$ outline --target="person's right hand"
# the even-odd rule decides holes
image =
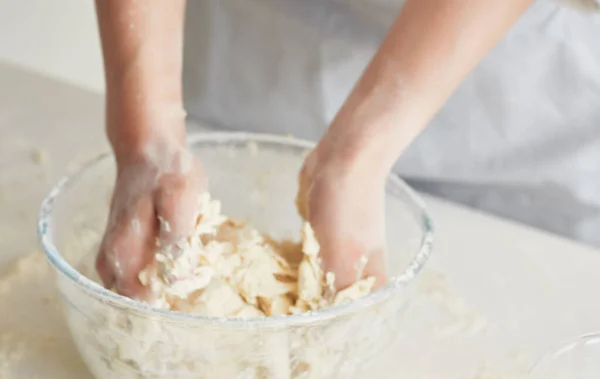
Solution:
[[[183,52],[183,30],[185,15],[185,0],[151,1],[120,0],[116,1],[95,1],[102,47],[106,89],[106,129],[117,163],[117,179],[108,221],[97,259],[97,269],[105,285],[129,297],[146,298],[147,292],[138,279],[140,270],[153,261],[157,240],[163,244],[170,243],[190,233],[194,225],[194,217],[202,185],[201,167],[186,148],[182,82]],[[161,229],[159,218],[165,221]]]
[[[200,164],[185,146],[185,142],[168,143],[166,138],[147,142],[145,149],[138,151],[133,145],[123,150],[115,149],[117,163],[117,178],[112,200],[107,226],[96,261],[97,270],[105,286],[129,297],[143,299],[148,297],[148,289],[143,286],[138,277],[140,271],[152,262],[159,245],[163,246],[174,243],[193,232],[198,201],[203,185],[203,176]]]

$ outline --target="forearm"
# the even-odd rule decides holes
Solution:
[[[463,79],[503,35],[532,2],[532,0],[510,0],[500,1],[478,0],[409,0],[390,30],[382,45],[338,114],[329,131],[330,139],[343,141],[343,154],[351,159],[359,155],[360,160],[381,162],[382,172],[389,170],[399,155],[434,116]]]
[[[103,52],[106,83],[107,133],[115,151],[125,150],[144,149],[143,144],[157,136],[161,138],[184,139],[184,121],[185,115],[182,105],[181,74],[185,0],[156,1],[152,0],[97,0],[96,5]]]

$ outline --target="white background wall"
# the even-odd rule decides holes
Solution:
[[[0,60],[33,70],[49,76],[70,82],[94,91],[102,92],[104,87],[100,46],[93,0],[0,0]]]

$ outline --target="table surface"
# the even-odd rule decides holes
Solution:
[[[533,229],[430,197],[425,197],[436,224],[435,256],[422,278],[406,321],[406,342],[398,351],[398,371],[411,378],[519,378],[542,352],[556,344],[584,333],[600,330],[600,304],[594,291],[600,287],[600,254],[592,248]],[[74,169],[80,163],[108,149],[103,134],[103,103],[101,94],[91,92],[0,63],[0,378],[84,379],[89,377],[66,332],[52,283],[52,275],[40,251],[35,232],[36,213],[43,196],[58,177]]]

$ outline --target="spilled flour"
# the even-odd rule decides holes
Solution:
[[[65,294],[74,294],[72,302],[61,311],[60,298],[54,285],[55,276],[42,253],[36,251],[25,256],[5,270],[0,278],[0,379],[92,379],[74,345],[64,317],[66,313],[74,338],[80,346],[80,351],[100,378],[242,378],[354,378],[397,378],[397,367],[403,367],[413,378],[428,378],[426,371],[417,371],[396,352],[389,367],[371,368],[365,373],[361,368],[361,353],[365,359],[369,359],[369,334],[387,339],[399,331],[391,327],[383,329],[375,326],[386,321],[378,312],[369,313],[363,317],[352,316],[337,323],[326,322],[307,328],[300,327],[287,329],[253,330],[251,326],[232,329],[217,325],[200,325],[192,323],[158,325],[158,320],[129,314],[85,296],[70,286],[61,286]],[[477,379],[523,379],[522,375],[506,375],[486,369],[475,374],[449,374],[448,378]],[[427,285],[428,290],[419,294],[425,313],[436,313],[437,299],[429,299],[432,285]],[[410,328],[415,321],[394,318],[395,323]],[[441,329],[446,322],[428,324],[428,330]],[[446,285],[436,278],[434,287],[448,292]],[[351,347],[362,338],[363,344]],[[318,375],[322,367],[324,375]],[[420,339],[429,337],[421,334]]]
[[[197,315],[221,317],[259,317],[298,314],[352,301],[369,293],[372,289],[375,281],[374,277],[361,278],[362,273],[357,273],[357,282],[338,292],[334,286],[335,276],[331,273],[324,273],[321,268],[319,254],[319,245],[309,224],[304,222],[301,243],[273,241],[245,223],[234,221],[221,214],[221,204],[205,193],[200,202],[200,209],[194,234],[174,245],[162,249],[157,253],[155,262],[139,275],[140,281],[151,290],[152,306]],[[163,222],[164,228],[169,226]]]
[[[34,251],[24,256],[9,267],[0,278],[0,379],[35,379],[64,378],[91,379],[92,377],[79,357],[68,330],[61,307],[59,296],[54,285],[55,277],[42,252]]]

